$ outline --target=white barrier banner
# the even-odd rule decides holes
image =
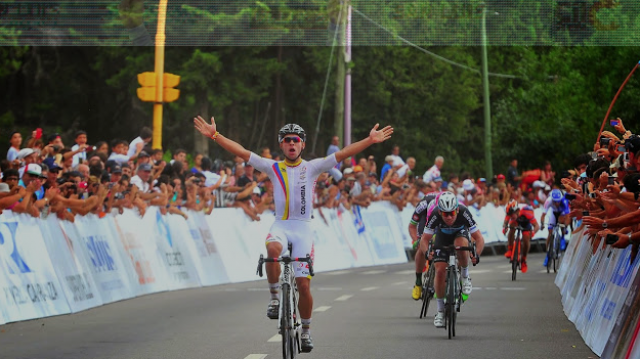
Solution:
[[[70,313],[70,307],[52,265],[39,225],[40,220],[27,215],[19,214],[14,214],[6,210],[0,218],[0,310],[4,319],[8,322],[23,320]]]
[[[372,246],[375,264],[384,264],[407,263],[407,257],[404,249],[403,242],[399,239],[403,238],[401,233],[402,231],[399,227],[398,221],[393,217],[398,211],[393,212],[391,208],[387,207],[388,203],[383,204],[374,201],[368,208],[361,210],[365,235],[370,239]]]
[[[102,305],[102,300],[93,277],[87,269],[89,266],[81,258],[77,256],[71,238],[72,237],[78,238],[77,229],[69,222],[64,222],[69,224],[63,228],[63,222],[52,215],[45,220],[40,221],[40,225],[47,249],[58,278],[60,281],[72,312],[77,312]]]
[[[328,211],[329,223],[333,231],[333,235],[340,239],[344,239],[349,248],[349,252],[352,259],[353,266],[361,267],[364,266],[371,266],[375,264],[374,261],[371,246],[366,236],[358,234],[357,230],[354,224],[355,219],[351,211],[343,211],[336,210],[332,211]]]
[[[155,218],[156,224],[153,228],[154,232],[155,242],[161,254],[164,258],[165,268],[168,274],[167,279],[170,290],[199,287],[200,283],[197,271],[193,260],[188,249],[186,247],[185,241],[190,240],[191,235],[188,227],[183,217],[176,215],[167,215],[163,216],[157,208],[152,207],[145,213],[145,217],[149,216]]]
[[[247,229],[239,227],[246,216],[242,210],[237,208],[232,208],[218,211],[211,215],[206,217],[207,225],[212,229],[211,234],[214,242],[226,269],[229,280],[233,283],[260,279],[255,274],[255,269],[257,265],[258,257],[252,257],[246,243],[242,238],[246,235]],[[260,235],[263,244],[262,247],[264,252],[264,241],[268,233],[253,233],[252,235],[257,239]],[[254,268],[253,272],[250,268]]]
[[[108,218],[99,219],[93,213],[85,216],[76,216],[75,222],[80,238],[72,238],[73,245],[76,250],[76,254],[82,256],[93,276],[104,304],[134,297],[137,291],[131,283],[131,276],[134,271],[125,254],[119,239],[114,237],[110,229],[110,224],[113,224],[112,219]]]
[[[191,253],[191,256],[195,261],[201,283],[204,286],[227,283],[229,280],[219,252],[214,241],[210,230],[203,213],[187,211],[188,218],[187,222],[191,236],[192,244],[187,246]]]
[[[313,241],[314,271],[320,272],[344,269],[352,267],[356,261],[357,255],[351,243],[355,239],[344,237],[340,238],[335,235],[335,232],[320,219],[318,211],[314,209],[314,216],[316,219],[311,222],[313,231],[310,235]],[[330,218],[335,214],[335,210],[330,216],[328,211],[323,211],[324,215]]]
[[[123,215],[117,215],[113,217],[114,225],[112,229],[116,234],[134,270],[134,277],[132,281],[137,295],[141,295],[164,291],[169,289],[167,277],[167,271],[156,246],[153,236],[153,229],[156,225],[153,216],[145,216],[142,220],[137,213],[129,209],[124,209]]]

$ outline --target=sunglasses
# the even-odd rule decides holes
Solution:
[[[280,142],[287,143],[291,143],[289,142],[298,143],[302,141],[303,140],[299,137],[286,137]]]
[[[456,213],[455,211],[450,212],[446,212],[442,211],[440,212],[443,217],[453,217],[457,214]]]

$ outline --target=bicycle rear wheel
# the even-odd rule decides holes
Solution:
[[[512,256],[512,281],[515,281],[519,264],[519,256],[520,244],[520,240],[519,236],[515,239],[514,244],[514,246]]]
[[[283,359],[293,359],[293,352],[292,348],[293,344],[291,339],[292,335],[291,318],[291,311],[289,298],[291,289],[289,283],[282,284],[281,303],[281,314],[280,323],[281,329],[282,341]]]
[[[455,327],[456,311],[455,304],[456,280],[455,269],[449,268],[448,274],[447,289],[447,299],[446,312],[448,324],[448,338],[451,339],[455,336]]]
[[[423,300],[420,318],[423,318],[427,316],[427,314],[430,302],[433,297],[434,289],[433,284],[434,286],[434,281],[435,271],[433,263],[427,271],[426,278],[423,279],[423,290],[422,297]]]

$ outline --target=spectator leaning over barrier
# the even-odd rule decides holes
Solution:
[[[516,188],[518,188],[519,183],[521,179],[521,178],[518,173],[517,166],[519,161],[515,158],[511,160],[510,165],[507,170],[506,179],[507,183],[511,185],[511,187]]]

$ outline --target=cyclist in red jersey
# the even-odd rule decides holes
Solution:
[[[522,242],[523,244],[521,254],[521,272],[526,273],[528,268],[527,265],[526,258],[530,248],[530,243],[533,233],[537,233],[539,229],[539,225],[535,217],[533,208],[529,205],[519,206],[515,199],[509,202],[506,208],[507,214],[504,221],[505,233],[508,229],[508,252],[504,255],[511,259],[513,245],[515,238],[516,227],[519,225],[524,229],[522,232]]]

